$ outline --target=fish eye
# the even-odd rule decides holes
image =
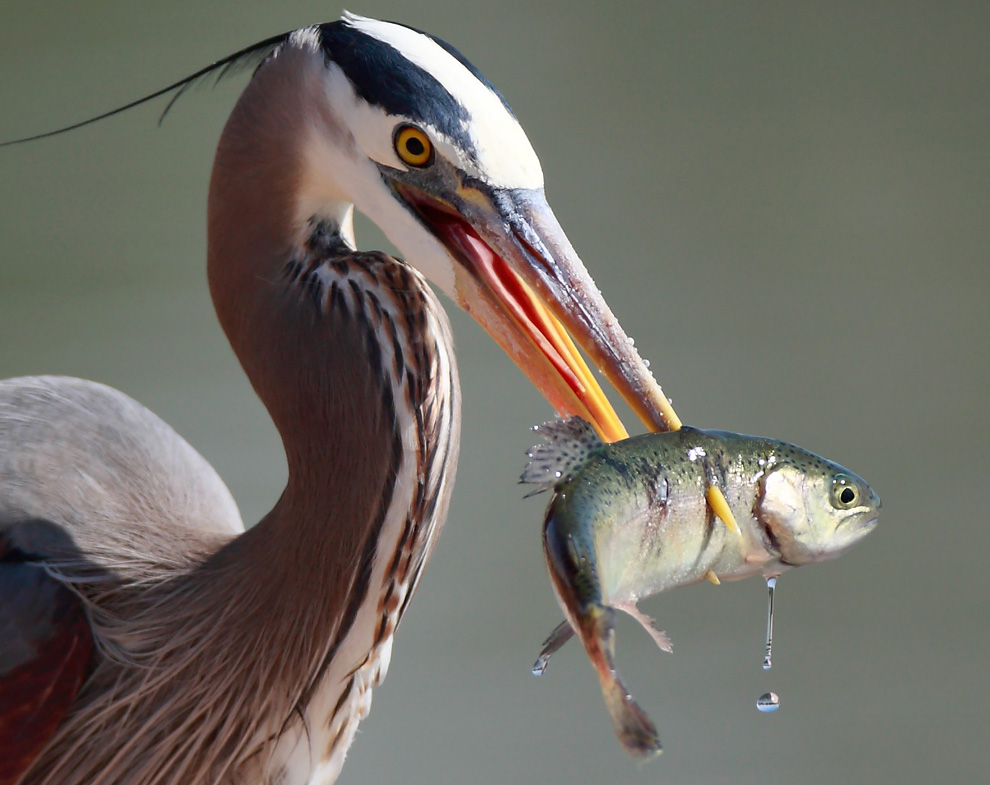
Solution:
[[[397,127],[393,138],[395,151],[401,160],[409,166],[420,168],[426,167],[432,163],[434,155],[433,145],[426,133],[416,126],[405,124]]]
[[[837,474],[833,479],[831,497],[832,505],[838,509],[849,509],[858,505],[860,497],[859,490],[853,481],[849,476],[842,474]]]

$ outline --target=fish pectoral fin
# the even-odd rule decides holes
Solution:
[[[566,619],[554,629],[543,643],[543,648],[537,660],[534,664],[532,669],[533,675],[539,676],[544,673],[553,654],[557,651],[575,634],[573,628]]]
[[[727,527],[731,531],[741,538],[742,536],[741,530],[737,523],[725,497],[721,490],[717,487],[713,485],[708,485],[706,491],[706,501],[712,511]]]
[[[615,605],[616,607],[629,615],[643,626],[644,629],[648,632],[660,649],[668,653],[672,653],[672,644],[668,635],[663,631],[656,629],[654,619],[640,611],[634,602]]]

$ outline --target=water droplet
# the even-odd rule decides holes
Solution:
[[[767,692],[760,696],[757,700],[756,704],[759,711],[766,713],[770,713],[775,711],[779,708],[780,700],[776,693],[772,692]]]
[[[766,582],[768,589],[768,602],[765,653],[765,655],[762,666],[764,670],[770,670],[772,666],[773,619],[774,603],[774,596],[777,579],[777,576],[771,576],[766,578]]]
[[[629,336],[627,336],[627,342],[629,346],[635,346],[635,341],[633,337]]]
[[[532,672],[534,676],[541,676],[545,672],[552,654],[547,652],[541,654],[532,667]]]
[[[644,359],[643,362],[643,363],[646,368],[650,368],[650,362],[648,359]]]

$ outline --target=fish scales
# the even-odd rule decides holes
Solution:
[[[779,449],[780,443],[721,432],[703,432],[686,426],[662,439],[649,435],[624,440],[591,457],[579,474],[557,485],[552,507],[556,536],[570,536],[578,553],[595,561],[605,602],[634,600],[703,579],[712,570],[721,578],[745,577],[763,568],[751,558],[765,552],[754,511],[762,468]],[[731,506],[744,537],[744,547],[740,547],[739,537],[722,525],[708,506],[705,493],[711,484],[720,488]]]
[[[542,673],[551,655],[577,632],[598,674],[605,700],[621,742],[633,754],[652,755],[661,749],[654,725],[624,688],[614,665],[614,610],[622,610],[637,619],[663,649],[670,650],[670,642],[635,605],[642,598],[703,580],[735,580],[756,574],[775,577],[788,568],[836,557],[874,528],[882,504],[865,480],[840,466],[792,444],[768,438],[683,427],[676,432],[638,436],[612,444],[601,443],[588,423],[574,418],[538,427],[544,442],[533,447],[522,481],[553,492],[544,523],[544,549],[555,592],[567,619],[548,638],[533,673]],[[739,528],[736,532],[712,510],[707,492],[713,487],[721,491]]]

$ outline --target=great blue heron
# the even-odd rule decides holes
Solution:
[[[458,447],[459,391],[447,320],[424,275],[481,323],[560,413],[585,416],[609,440],[626,434],[570,336],[652,429],[678,427],[667,400],[613,316],[546,204],[540,162],[501,95],[454,48],[412,28],[348,15],[344,19],[273,38],[216,64],[222,70],[253,56],[262,60],[225,126],[214,163],[208,206],[208,277],[218,317],[241,363],[281,434],[289,468],[288,486],[271,512],[246,532],[227,488],[204,459],[161,420],[119,391],[76,378],[32,377],[0,382],[0,783],[66,785],[332,782],[390,660],[392,637],[445,519]],[[355,206],[380,226],[408,260],[355,250],[352,221]]]

